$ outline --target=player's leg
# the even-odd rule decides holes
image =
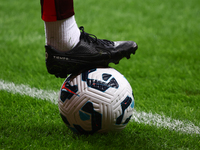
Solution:
[[[46,50],[46,63],[47,69],[50,74],[54,74],[56,76],[65,78],[69,74],[77,72],[84,68],[87,68],[99,66],[108,66],[110,62],[117,64],[125,56],[128,60],[131,54],[134,54],[137,49],[137,44],[132,41],[120,41],[114,42],[107,40],[99,40],[96,36],[89,34],[85,32],[83,26],[79,29],[83,32],[80,32],[76,24],[74,17],[73,0],[41,0],[42,14],[42,18],[45,22],[46,44],[45,48]]]
[[[56,49],[62,51],[66,51],[72,49],[79,41],[80,35],[80,31],[77,25],[75,20],[74,13],[73,0],[41,0],[42,15],[42,19],[44,20],[45,27],[46,41],[46,45],[50,45]]]

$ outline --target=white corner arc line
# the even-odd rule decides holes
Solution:
[[[163,115],[149,113],[137,111],[135,109],[132,117],[132,121],[139,123],[146,124],[146,125],[155,126],[159,128],[164,128],[178,132],[180,132],[188,134],[194,134],[199,135],[200,133],[200,127],[196,126],[190,121],[182,121],[177,119],[173,119],[169,117],[167,117]],[[55,104],[57,104],[58,94],[59,93],[52,90],[44,90],[35,88],[31,88],[30,86],[22,84],[18,85],[16,85],[12,82],[5,82],[4,80],[0,80],[0,90],[4,90],[11,93],[15,94],[17,93],[21,95],[25,95],[35,98],[49,101]]]

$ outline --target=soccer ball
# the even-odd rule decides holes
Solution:
[[[132,89],[129,83],[123,75],[116,70],[112,68],[95,68],[83,72],[75,77],[71,76],[67,77],[61,87],[58,102],[59,111],[62,119],[64,122],[73,132],[83,134],[92,134],[96,132],[101,132],[99,133],[114,131],[120,131],[125,128],[131,117],[133,113],[134,103],[134,99]]]

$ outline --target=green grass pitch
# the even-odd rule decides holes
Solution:
[[[102,39],[117,40],[132,40],[138,43],[139,47],[135,55],[128,60],[123,58],[118,65],[111,64],[111,67],[115,68],[125,76],[132,86],[135,97],[135,111],[156,114],[176,120],[187,122],[191,122],[197,129],[196,133],[189,133],[189,129],[184,132],[154,124],[150,125],[134,121],[131,121],[123,131],[119,133],[97,134],[87,136],[83,135],[79,136],[73,134],[65,125],[62,121],[59,115],[58,106],[48,101],[28,96],[10,92],[0,87],[0,149],[68,149],[81,149],[85,150],[100,149],[110,150],[135,149],[189,149],[196,150],[200,149],[200,58],[200,0],[181,1],[167,0],[162,1],[158,0],[109,0],[111,1],[103,0],[99,1],[89,0],[84,1],[74,0],[76,22],[79,26],[83,25],[86,32],[91,33]],[[45,41],[44,24],[41,18],[39,1],[6,0],[0,4],[0,81],[11,82],[17,85],[27,85],[33,88],[48,90],[58,91],[64,79],[59,79],[47,73],[45,66],[45,56],[44,47]]]

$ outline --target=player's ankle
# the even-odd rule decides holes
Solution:
[[[45,22],[46,43],[46,45],[50,45],[58,50],[63,51],[67,51],[73,48],[79,41],[80,35],[80,31],[76,23],[74,16],[71,17],[64,20],[60,20],[53,22]]]

